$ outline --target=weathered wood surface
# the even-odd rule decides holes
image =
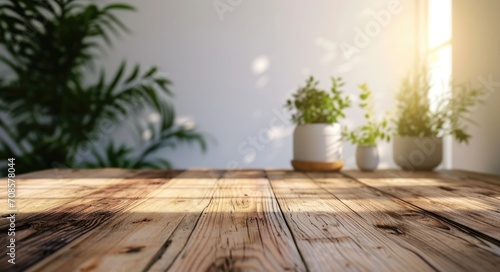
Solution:
[[[213,198],[201,218],[190,239],[175,261],[170,267],[172,271],[239,271],[243,270],[258,271],[305,271],[305,267],[301,260],[300,255],[293,241],[293,237],[286,225],[265,174],[261,171],[241,171],[228,173],[218,182]]]
[[[153,261],[153,256],[170,246],[172,242],[169,238],[182,220],[193,226],[203,210],[208,204],[214,192],[214,186],[220,173],[216,171],[194,171],[192,172],[185,172],[165,182],[156,180],[161,185],[125,209],[118,215],[103,223],[101,227],[90,232],[84,237],[74,243],[74,248],[66,252],[62,251],[54,254],[36,266],[31,270],[62,271],[66,270],[73,271],[142,271],[149,267]],[[174,241],[177,243],[186,241]]]
[[[298,247],[303,254],[305,262],[311,270],[342,271],[356,271],[376,268],[385,271],[433,271],[424,261],[411,251],[397,244],[384,233],[385,230],[390,230],[391,226],[384,227],[380,232],[380,226],[368,224],[364,221],[362,216],[352,210],[339,199],[326,190],[322,188],[306,175],[302,173],[290,172],[268,172],[269,177],[275,193],[290,228],[295,235]]]
[[[37,213],[69,203],[80,197],[91,198],[93,193],[114,184],[118,184],[122,182],[124,178],[131,177],[137,174],[133,171],[120,169],[107,169],[99,171],[85,170],[58,171],[50,170],[39,172],[32,178],[33,174],[26,175],[21,178],[17,178],[16,182],[22,185],[22,190],[17,190],[16,201],[18,214],[16,220],[26,220],[27,217]],[[0,201],[6,201],[8,194],[1,194]],[[6,222],[0,222],[0,229],[5,227]],[[1,215],[5,209],[1,209],[0,212]],[[63,188],[60,184],[64,184]]]
[[[491,243],[478,237],[474,237],[441,220],[435,218],[424,210],[413,207],[396,198],[382,194],[372,188],[355,181],[336,174],[324,174],[312,173],[308,175],[322,187],[336,197],[353,212],[360,216],[369,225],[373,226],[386,233],[388,237],[403,248],[412,252],[428,264],[431,268],[441,271],[465,271],[484,270],[493,271],[500,266],[500,247],[496,244]],[[417,267],[417,271],[422,270]]]
[[[30,212],[28,206],[24,211],[29,214],[25,220],[18,221],[16,227],[16,263],[15,268],[22,272],[37,262],[56,252],[88,232],[100,227],[114,215],[118,214],[138,200],[156,189],[162,184],[168,181],[169,175],[178,173],[170,171],[157,172],[153,171],[137,171],[134,177],[122,178],[120,183],[112,182],[106,186],[82,196],[76,197],[69,202],[64,202],[59,206],[42,211]],[[7,255],[3,253],[0,257],[0,265],[7,264]],[[7,244],[8,235],[3,235],[0,239],[0,244]],[[60,194],[63,198],[67,196],[65,190],[61,190]],[[7,227],[0,229],[0,233],[7,233]],[[23,186],[19,185],[18,191],[23,191]],[[106,179],[96,178],[105,183]],[[1,225],[7,225],[3,221]]]
[[[370,173],[347,171],[340,173],[305,173],[277,170],[251,170],[229,171],[207,170],[172,171],[104,169],[100,170],[78,170],[44,171],[17,177],[16,265],[9,264],[5,253],[8,237],[6,194],[0,194],[0,271],[277,271],[498,271],[500,263],[500,177],[462,171],[421,172],[381,171]],[[6,191],[6,181],[2,180],[0,190]]]
[[[433,213],[443,219],[447,219],[459,226],[478,233],[493,241],[500,241],[500,187],[477,179],[464,179],[462,175],[451,172],[440,173],[410,172],[404,173],[392,170],[386,170],[368,174],[356,171],[345,171],[346,174],[371,187],[391,195],[425,210]]]

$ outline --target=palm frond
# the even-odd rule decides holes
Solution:
[[[134,7],[123,3],[97,4],[84,0],[50,0],[44,1],[22,0],[5,0],[0,3],[0,44],[6,51],[0,54],[0,60],[13,75],[13,80],[0,79],[0,114],[7,119],[0,121],[0,134],[5,136],[0,142],[0,154],[15,154],[17,159],[24,162],[22,172],[50,168],[54,164],[74,165],[80,149],[89,143],[88,134],[101,133],[100,123],[111,122],[115,125],[125,119],[137,120],[137,113],[150,109],[163,113],[163,122],[154,129],[155,137],[138,147],[121,145],[113,142],[105,148],[105,152],[96,149],[90,153],[91,158],[82,162],[81,167],[171,167],[170,163],[153,156],[156,150],[175,146],[182,142],[199,142],[203,149],[207,146],[195,131],[175,131],[173,109],[165,99],[173,95],[169,88],[172,82],[160,74],[157,67],[143,69],[138,65],[133,66],[129,72],[125,60],[110,77],[101,71],[95,83],[86,84],[88,73],[93,72],[98,54],[113,44],[114,38],[131,30],[118,18],[117,13],[135,11]],[[114,135],[105,135],[105,142]],[[102,146],[102,142],[91,145]]]

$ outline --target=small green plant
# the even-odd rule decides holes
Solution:
[[[320,83],[311,76],[306,82],[305,86],[298,89],[296,93],[294,93],[292,99],[287,100],[285,107],[292,112],[292,122],[298,125],[307,124],[324,123],[329,124],[338,123],[339,119],[345,118],[344,110],[351,106],[350,98],[346,96],[342,96],[343,92],[340,90],[345,84],[340,77],[336,78],[332,77],[332,85],[330,93],[324,90],[319,89],[318,84]]]
[[[366,83],[359,85],[361,91],[359,107],[365,111],[365,118],[367,122],[366,124],[351,131],[349,131],[345,127],[342,136],[354,145],[363,146],[376,146],[378,141],[381,140],[390,141],[391,129],[388,124],[389,118],[387,112],[379,121],[375,118],[372,92]]]
[[[434,98],[435,106],[431,106],[429,98],[429,94],[431,87],[428,70],[424,68],[421,73],[410,75],[403,80],[399,93],[397,95],[397,115],[394,121],[398,136],[417,137],[442,137],[450,135],[454,137],[459,143],[463,142],[467,143],[471,136],[466,132],[467,128],[466,123],[475,123],[469,117],[470,112],[474,107],[483,102],[482,99],[485,93],[481,88],[473,88],[465,84],[453,85],[451,95]]]

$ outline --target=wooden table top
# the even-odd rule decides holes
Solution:
[[[388,170],[366,173],[352,170],[339,173],[304,173],[282,170],[245,170],[233,171],[211,170],[137,170],[104,169],[86,170],[44,171],[17,177],[17,210],[15,231],[16,247],[15,265],[8,263],[9,256],[5,252],[10,238],[7,234],[9,226],[5,193],[1,193],[0,248],[0,271],[299,271],[500,271],[500,178],[491,176],[460,171],[420,172],[407,172]],[[1,189],[6,193],[8,184],[3,180]]]

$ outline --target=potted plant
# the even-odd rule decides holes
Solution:
[[[479,104],[484,93],[482,89],[472,88],[464,84],[452,86],[452,94],[432,98],[434,103],[430,103],[429,94],[431,87],[429,76],[427,69],[423,69],[423,73],[410,75],[404,79],[397,97],[397,115],[394,121],[396,126],[396,135],[394,139],[393,156],[395,163],[405,170],[432,170],[441,164],[443,155],[443,137],[451,136],[460,143],[467,143],[471,136],[466,131],[466,122],[473,123],[467,115],[473,107]]]
[[[285,107],[292,112],[292,121],[296,126],[293,136],[294,146],[294,157],[291,165],[297,170],[306,171],[338,171],[343,167],[342,152],[342,130],[340,124],[338,123],[341,118],[345,118],[344,110],[350,106],[351,102],[348,96],[343,96],[341,89],[344,85],[343,79],[331,77],[332,85],[330,92],[318,88],[319,82],[311,76],[306,82],[305,86],[300,88],[293,95],[292,99],[287,100]]]
[[[388,125],[388,116],[387,112],[379,121],[375,118],[372,93],[367,84],[358,85],[361,91],[359,107],[365,111],[366,124],[351,131],[345,129],[343,133],[344,136],[348,141],[357,146],[356,151],[356,163],[359,169],[363,171],[372,171],[378,168],[379,160],[379,155],[377,143],[380,140],[390,141],[390,128]]]

